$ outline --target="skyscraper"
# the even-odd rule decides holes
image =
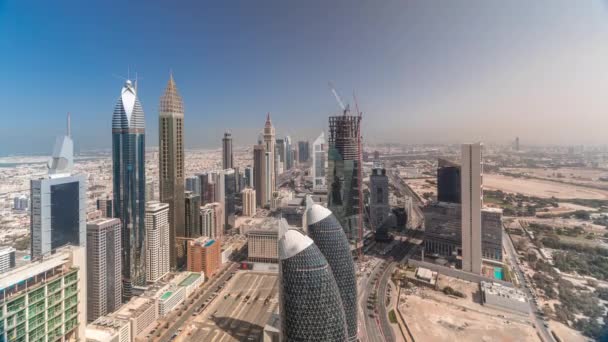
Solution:
[[[266,166],[266,151],[264,145],[254,145],[254,160],[253,185],[256,191],[256,200],[257,206],[262,208],[268,205],[269,195],[267,192],[267,188],[266,183],[267,179],[266,175],[267,171]]]
[[[313,150],[312,161],[313,163],[312,168],[313,190],[318,191],[323,191],[327,190],[326,181],[327,155],[327,148],[324,131],[322,132],[318,138],[314,141],[313,146]]]
[[[442,158],[438,159],[437,178],[437,200],[440,202],[457,203],[461,203],[461,172],[460,165]]]
[[[308,161],[309,159],[309,142],[307,141],[299,141],[298,144],[299,161],[300,163],[304,163]]]
[[[136,89],[128,79],[122,89],[114,110],[112,124],[113,191],[115,216],[121,220],[122,229],[123,302],[131,298],[132,286],[146,285],[145,254],[145,188],[146,184],[145,173],[145,135],[144,112],[137,96]]]
[[[255,215],[256,211],[256,193],[255,189],[247,188],[242,191],[243,214],[243,216],[248,216],[250,217]]]
[[[357,286],[354,262],[350,250],[349,244],[343,229],[337,219],[328,209],[317,204],[314,204],[307,210],[306,217],[308,233],[316,245],[327,260],[340,292],[342,304],[344,309],[348,332],[348,341],[357,341],[357,322]]]
[[[483,194],[482,175],[483,171],[482,158],[482,143],[462,144],[461,183],[462,209],[462,268],[464,271],[481,274],[482,243],[481,226],[481,211],[483,204]]]
[[[113,202],[113,200],[108,196],[109,197],[97,199],[97,203],[96,205],[97,209],[101,211],[102,213],[102,217],[109,218],[110,218],[114,217]]]
[[[281,236],[278,243],[279,247],[280,273],[280,306],[282,335],[285,341],[346,341],[348,335],[345,314],[338,286],[326,259],[311,239],[298,230],[282,228]]]
[[[215,224],[216,219],[215,218],[215,212],[214,208],[212,208],[210,204],[208,204],[200,208],[199,213],[201,225],[201,236],[212,237],[213,239],[216,235]]]
[[[270,113],[268,112],[264,129],[264,133],[263,137],[266,155],[266,188],[267,190],[266,195],[268,199],[274,192],[276,188],[275,158],[275,130],[272,124],[270,117]]]
[[[285,171],[286,169],[286,157],[285,140],[277,137],[276,141],[275,150],[276,156],[275,161],[278,161],[278,165],[275,168],[278,170],[277,175]]]
[[[389,197],[389,181],[384,168],[374,166],[372,173],[370,176],[370,201],[369,205],[370,221],[373,230],[379,229],[388,217],[390,212]]]
[[[359,145],[361,116],[349,115],[347,111],[342,115],[329,117],[328,154],[327,184],[328,190],[328,207],[336,216],[344,229],[350,241],[354,241],[358,239],[360,200],[361,192],[359,179],[361,171],[360,167],[361,153]]]
[[[253,177],[254,179],[254,172],[253,167],[250,166],[246,166],[244,170],[244,187],[248,187],[253,188],[254,186]]]
[[[200,180],[201,196],[201,204],[204,205],[210,203],[216,202],[215,187],[215,174],[211,172],[206,172],[198,175]]]
[[[147,281],[153,283],[157,281],[169,272],[170,268],[170,239],[169,204],[153,201],[146,204],[146,249],[147,247],[146,260],[147,271],[146,278]]]
[[[68,132],[63,136],[57,137],[51,160],[47,163],[48,171],[48,177],[30,181],[30,186],[31,209],[30,214],[31,254],[32,258],[37,258],[67,244],[85,246],[86,242],[86,177],[82,175],[72,175],[73,157],[73,144],[69,129],[69,113],[68,115]]]
[[[87,302],[88,314],[87,320],[90,322],[100,317],[116,311],[121,305],[122,292],[121,261],[121,224],[119,219],[113,218],[103,218],[87,223],[87,245],[86,249],[87,257],[87,289],[88,295]]]
[[[201,181],[200,177],[196,176],[192,176],[194,177],[189,177],[185,179],[185,189],[194,193],[198,195],[201,195]]]
[[[160,100],[159,115],[159,186],[160,201],[169,204],[170,246],[170,254],[171,268],[175,269],[184,265],[177,265],[177,254],[176,237],[186,237],[184,219],[185,215],[184,202],[184,154],[183,135],[184,113],[183,103],[171,73],[166,89]]]
[[[291,138],[290,136],[286,136],[284,140],[285,140],[285,169],[286,171],[291,169],[294,165],[293,154],[293,148]]]
[[[201,204],[199,195],[190,191],[186,191],[185,196],[185,237],[190,238],[195,238],[201,236],[200,226],[200,208]]]
[[[233,159],[232,140],[232,136],[230,132],[225,132],[222,141],[222,168],[225,169],[229,169],[234,167]]]
[[[235,227],[236,203],[236,198],[237,194],[236,189],[236,177],[234,169],[226,169],[221,172],[222,183],[224,187],[223,190],[223,200],[225,219],[224,224],[225,222],[224,232],[228,232]]]

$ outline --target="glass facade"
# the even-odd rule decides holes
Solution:
[[[282,285],[281,294],[282,303],[281,314],[283,315],[282,326],[285,341],[345,341],[347,338],[346,321],[338,287],[326,259],[314,244],[310,245],[295,255],[285,259],[281,260]]]
[[[438,165],[437,172],[437,200],[440,202],[461,203],[461,179],[460,166],[440,158]]]
[[[355,269],[348,241],[342,227],[334,215],[324,208],[318,205],[314,205],[310,210],[322,213],[327,211],[330,215],[308,226],[308,233],[327,260],[330,266],[339,289],[344,310],[348,331],[348,341],[357,341],[357,289]]]
[[[234,170],[230,169],[229,170],[225,170],[224,174],[225,180],[224,184],[225,188],[225,232],[235,227],[235,216],[236,210],[235,206],[236,198],[236,178]]]
[[[51,234],[51,249],[53,250],[59,247],[69,244],[76,246],[80,244],[80,239],[79,190],[80,187],[78,182],[71,182],[51,186],[51,227],[53,227]]]

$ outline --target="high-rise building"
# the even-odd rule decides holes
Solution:
[[[350,115],[329,116],[328,153],[327,186],[328,190],[328,207],[336,216],[344,229],[350,241],[358,240],[358,234],[360,214],[360,198],[361,194],[360,183],[360,167],[361,153],[359,141],[360,133],[361,116]]]
[[[502,209],[496,208],[483,208],[481,211],[481,222],[482,244],[482,258],[488,259],[502,262]]]
[[[253,229],[248,230],[246,234],[247,236],[248,260],[249,262],[260,263],[278,263],[278,228],[276,224],[265,224]]]
[[[185,191],[185,237],[190,238],[195,238],[201,236],[200,226],[200,206],[201,208],[200,196],[190,191]]]
[[[147,249],[146,256],[146,280],[151,283],[156,282],[170,271],[170,239],[169,204],[152,201],[147,203],[146,208],[146,245]]]
[[[481,274],[482,254],[481,211],[483,204],[483,194],[482,175],[483,171],[482,158],[482,143],[462,144],[461,182],[462,218],[462,268],[464,271]]]
[[[214,238],[216,237],[215,220],[216,222],[215,214],[215,210],[209,204],[200,208],[199,214],[200,218],[201,230],[201,236],[204,236]]]
[[[18,195],[13,198],[13,209],[17,211],[25,211],[29,209],[29,198],[25,195]]]
[[[215,186],[216,178],[216,173],[212,172],[207,172],[198,175],[200,180],[201,192],[201,203],[204,205],[210,203],[216,202]]]
[[[231,133],[229,132],[225,132],[222,141],[222,168],[225,169],[231,169],[234,167],[233,156],[232,142],[233,142]]]
[[[253,178],[254,188],[256,191],[256,202],[258,207],[264,207],[268,205],[270,195],[267,191],[266,183],[267,179],[266,172],[267,174],[266,163],[266,151],[264,145],[254,145],[254,172]]]
[[[290,136],[286,136],[284,139],[285,143],[285,169],[286,171],[291,169],[294,165],[293,154],[293,149],[292,142]]]
[[[224,232],[228,232],[235,227],[236,211],[236,198],[237,194],[236,189],[236,178],[234,169],[227,169],[222,171],[221,176],[223,179],[224,190],[223,193],[224,195],[223,200],[225,220],[224,221]]]
[[[136,92],[136,88],[128,79],[122,89],[114,110],[112,124],[113,197],[115,217],[121,219],[122,231],[123,302],[132,296],[132,286],[145,286],[146,279],[145,230],[145,188],[146,184],[145,171],[145,132],[144,113]]]
[[[102,316],[106,315],[115,311],[121,306],[122,300],[121,233],[121,224],[119,219],[113,218],[102,218],[87,223],[87,245],[86,249],[87,257],[87,290],[88,294],[87,303],[87,320],[91,322]]]
[[[156,183],[152,180],[148,180],[145,185],[145,201],[154,201],[157,199],[156,196],[157,189],[156,188]]]
[[[343,229],[337,219],[328,209],[317,204],[313,204],[307,211],[306,218],[308,233],[316,245],[327,260],[337,284],[340,293],[346,321],[348,329],[348,341],[357,341],[357,284],[355,268],[348,241]]]
[[[96,205],[97,209],[101,211],[102,215],[102,217],[107,218],[113,218],[114,216],[113,204],[113,200],[108,196],[109,197],[97,199]]]
[[[308,162],[309,158],[309,142],[307,141],[299,141],[298,144],[298,153],[299,157],[298,161],[301,163],[305,163]]]
[[[184,128],[184,110],[182,98],[179,94],[171,73],[166,89],[160,100],[159,113],[159,178],[160,182],[159,193],[160,202],[169,204],[170,251],[171,269],[183,267],[177,263],[177,248],[176,237],[186,237],[184,218],[185,218],[184,199]]]
[[[266,195],[268,199],[274,192],[276,188],[276,180],[275,157],[275,130],[272,124],[270,117],[270,113],[268,112],[264,129],[264,134],[263,136],[264,140],[266,164],[266,174],[265,172],[266,180]]]
[[[254,188],[254,180],[253,182],[254,176],[254,172],[253,167],[250,166],[246,166],[244,170],[244,187],[247,187]]]
[[[205,237],[201,237],[197,239],[188,241],[188,247],[187,270],[191,272],[204,272],[206,278],[210,278],[219,270],[221,263],[221,242],[218,240]]]
[[[185,179],[185,190],[193,192],[194,194],[201,195],[201,178],[197,176],[193,176],[195,177],[189,177]]]
[[[247,188],[242,191],[243,212],[243,216],[248,216],[250,217],[255,215],[256,211],[256,193],[255,189]]]
[[[217,239],[222,239],[224,234],[224,229],[223,231],[224,223],[224,208],[222,204],[217,202],[207,204],[204,208],[209,208],[213,210],[213,218],[214,220],[211,229],[212,229],[209,235],[204,234],[202,235]]]
[[[16,249],[12,247],[4,246],[6,247],[0,247],[0,273],[3,273],[16,266],[16,260],[15,255]]]
[[[277,171],[276,175],[278,175],[284,172],[286,168],[285,166],[286,164],[286,157],[285,140],[280,138],[277,138],[275,144],[275,155],[276,153],[275,160],[276,164],[275,168]]]
[[[318,138],[313,142],[312,168],[313,190],[316,191],[327,191],[326,180],[327,156],[327,148],[324,131],[322,132]]]
[[[53,250],[68,244],[86,246],[86,177],[82,175],[72,175],[73,157],[73,143],[68,129],[66,135],[57,138],[51,159],[48,164],[48,177],[30,181],[30,189],[31,207],[30,216],[31,258],[36,258],[49,253]]]
[[[370,182],[369,186],[370,196],[369,210],[370,214],[370,222],[373,230],[379,229],[388,217],[390,213],[389,196],[389,181],[384,168],[374,167],[370,176]]]
[[[3,314],[1,321],[0,341],[84,341],[87,315],[87,271],[85,246],[65,246],[32,262],[4,273],[0,275],[0,286],[2,290],[2,300],[0,304],[0,310]]]
[[[286,341],[347,341],[348,336],[346,320],[339,289],[328,262],[319,249],[310,238],[306,236],[299,230],[282,228],[281,236],[278,244],[280,264],[280,306],[282,335]]]
[[[437,178],[437,200],[440,202],[457,203],[461,203],[461,172],[460,165],[442,158],[438,159]]]

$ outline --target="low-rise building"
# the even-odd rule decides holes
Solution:
[[[86,342],[130,342],[134,339],[131,333],[131,325],[128,320],[102,316],[86,326]]]
[[[6,272],[10,269],[15,267],[16,263],[15,255],[16,249],[12,247],[0,247],[0,273]]]
[[[505,286],[498,283],[481,281],[480,284],[483,304],[487,306],[518,313],[527,314],[529,313],[530,307],[528,300],[524,292],[514,288]]]
[[[116,312],[110,316],[114,318],[129,321],[132,336],[132,340],[138,335],[148,328],[151,324],[155,322],[158,317],[157,303],[156,303],[155,299],[141,296],[142,297],[133,297],[130,301],[125,304]]]

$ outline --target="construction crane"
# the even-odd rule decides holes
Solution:
[[[335,88],[332,82],[331,81],[327,83],[329,84],[330,89],[337,101],[339,105],[342,110],[344,115],[346,115],[349,111],[350,113],[350,109],[348,104],[345,105]]]

